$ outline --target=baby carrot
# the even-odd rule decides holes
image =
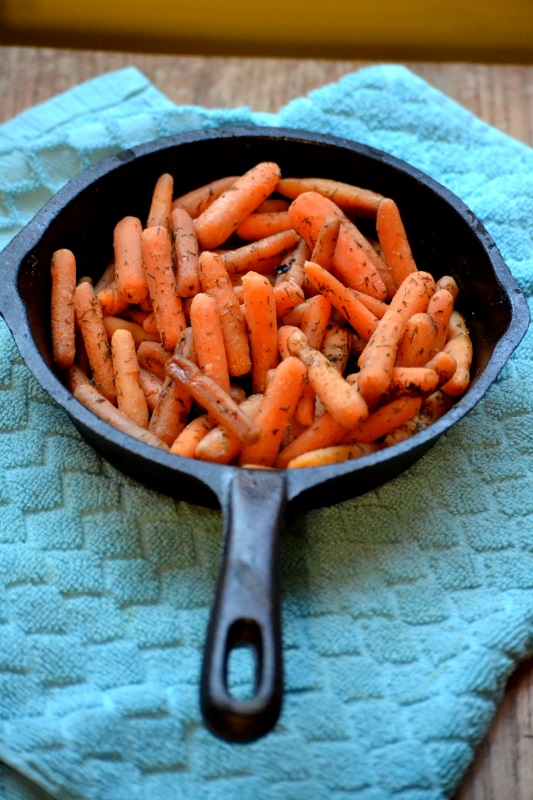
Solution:
[[[69,249],[60,249],[53,253],[51,261],[51,327],[53,358],[58,367],[64,369],[69,367],[74,363],[75,353],[75,321],[74,298],[76,287],[76,263],[74,254]]]
[[[291,461],[302,454],[309,451],[340,444],[343,440],[347,433],[347,429],[339,424],[327,411],[315,420],[312,426],[308,427],[280,452],[277,457],[274,466],[278,468],[286,468]]]
[[[420,396],[402,395],[385,404],[372,413],[358,425],[350,430],[344,438],[343,443],[348,444],[357,442],[366,443],[371,443],[390,433],[396,428],[402,425],[414,416],[420,409],[423,400]]]
[[[436,327],[436,335],[433,347],[430,351],[430,357],[443,349],[447,339],[449,324],[454,305],[454,298],[450,291],[444,287],[436,290],[428,305],[427,312],[434,322]]]
[[[102,313],[107,316],[109,315],[114,316],[120,314],[126,310],[129,304],[129,301],[118,293],[115,280],[113,281],[104,288],[97,292],[97,296],[99,300],[102,309]]]
[[[248,241],[254,241],[282,232],[292,229],[292,223],[287,210],[282,211],[256,212],[251,214],[237,227],[236,232],[237,236]]]
[[[243,293],[250,344],[252,383],[252,393],[264,393],[266,386],[266,373],[278,363],[277,321],[274,289],[266,277],[254,272],[249,272],[242,278]]]
[[[344,212],[350,212],[363,217],[375,218],[382,195],[367,189],[330,179],[320,178],[295,178],[287,177],[280,180],[276,188],[278,192],[286,197],[294,199],[300,194],[307,191],[312,191],[320,194],[335,202]]]
[[[356,387],[350,385],[339,373],[326,357],[319,351],[309,346],[307,339],[303,333],[299,331],[291,334],[287,341],[287,346],[291,355],[297,356],[307,367],[307,375],[309,382],[329,413],[339,424],[348,429],[356,425],[368,415],[368,408],[362,396]]]
[[[321,351],[340,374],[344,374],[350,354],[350,334],[347,328],[334,324],[330,324],[326,330],[322,342]]]
[[[170,448],[171,453],[185,457],[194,458],[196,448],[199,443],[212,428],[212,424],[206,415],[201,415],[189,422],[177,437]]]
[[[408,319],[413,314],[425,310],[434,289],[434,281],[431,275],[425,272],[416,272],[405,278],[391,302],[387,311],[378,324],[359,360],[360,369],[359,384],[362,395],[370,407],[374,406],[388,388],[397,353]]]
[[[148,296],[148,287],[142,260],[141,245],[142,226],[139,219],[128,215],[118,222],[114,229],[113,239],[115,262],[115,285],[118,298],[128,304],[138,304]]]
[[[142,247],[142,256],[152,305],[163,346],[170,350],[175,346],[180,332],[187,326],[180,297],[177,293],[177,289],[173,265],[171,239],[165,227],[151,227],[144,230],[141,237]]]
[[[294,228],[306,242],[310,249],[314,249],[321,226],[326,216],[335,215],[342,219],[335,251],[334,262],[336,273],[347,286],[385,300],[387,292],[376,266],[383,264],[377,252],[359,230],[332,201],[315,192],[305,192],[297,197],[292,203],[289,209]]]
[[[403,394],[412,393],[427,394],[436,390],[439,383],[439,377],[436,371],[427,367],[400,367],[396,366],[392,371],[389,387],[389,391],[393,394]]]
[[[214,298],[207,294],[200,292],[192,299],[190,311],[190,320],[196,348],[198,363],[205,373],[215,380],[226,392],[230,393],[230,382],[221,321],[216,302]]]
[[[188,192],[176,198],[173,202],[173,209],[178,207],[184,209],[190,215],[192,219],[196,219],[215,199],[234,184],[239,176],[227,176],[212,181]]]
[[[423,430],[446,413],[451,407],[452,403],[452,399],[440,390],[438,390],[424,400],[419,410],[415,415],[402,425],[396,428],[390,433],[386,435],[383,441],[383,446],[387,447],[404,440]]]
[[[81,282],[76,288],[74,297],[76,318],[80,327],[95,386],[99,393],[112,403],[116,404],[116,396],[113,365],[110,347],[99,300],[90,284]]]
[[[379,241],[383,251],[385,261],[392,273],[395,285],[399,287],[406,277],[410,274],[418,271],[413,257],[407,236],[397,204],[390,198],[384,198],[379,202],[376,221],[376,225]]]
[[[134,341],[130,331],[123,329],[117,329],[113,334],[111,340],[111,346],[115,378],[115,385],[118,408],[140,427],[148,428],[149,411],[145,396],[139,382],[139,368]]]
[[[147,340],[139,345],[137,349],[137,356],[140,367],[163,380],[166,378],[165,365],[169,357],[169,352],[162,346],[160,342],[155,342]]]
[[[183,386],[176,383],[167,376],[160,391],[158,400],[150,418],[148,430],[170,447],[186,426],[192,405],[192,400],[190,394]]]
[[[340,217],[334,214],[330,214],[325,217],[319,229],[311,256],[309,260],[318,264],[330,272],[334,264],[335,251],[340,231],[341,221]]]
[[[429,359],[432,351],[434,347],[437,335],[437,327],[433,318],[426,312],[419,312],[411,316],[407,322],[398,350],[396,358],[396,366],[404,366],[413,367],[424,366]]]
[[[454,357],[449,353],[444,351],[440,351],[433,356],[424,366],[435,371],[438,375],[440,383],[444,384],[452,378],[457,368],[457,363]]]
[[[310,346],[320,350],[326,329],[330,319],[331,311],[331,304],[329,300],[321,294],[310,298],[300,324],[300,328],[307,338]]]
[[[281,362],[276,369],[273,377],[267,387],[256,418],[256,422],[260,430],[260,436],[257,442],[243,445],[239,457],[239,464],[244,465],[253,464],[261,466],[271,467],[276,459],[284,434],[292,416],[301,393],[306,370],[300,359],[289,357]]]
[[[174,246],[174,251],[177,276],[177,291],[182,298],[194,296],[199,290],[200,286],[198,270],[198,262],[199,250],[193,220],[184,208],[177,207],[172,211],[170,223]]]
[[[125,433],[139,440],[144,443],[164,450],[168,450],[167,446],[155,436],[143,428],[137,425],[103,396],[98,391],[92,384],[79,385],[74,392],[74,397],[96,415],[106,422]]]
[[[199,273],[202,290],[215,299],[221,320],[229,372],[231,376],[235,377],[247,374],[251,368],[250,351],[239,303],[236,297],[228,274],[221,257],[208,251],[204,251],[199,258]]]
[[[380,448],[375,444],[355,443],[353,444],[342,444],[334,446],[317,449],[300,455],[291,460],[287,465],[288,469],[322,466],[330,464],[339,463],[355,459],[374,452]]]
[[[210,250],[223,244],[245,218],[249,216],[273,191],[281,175],[278,165],[271,162],[262,162],[257,164],[236,180],[232,186],[221,194],[195,221],[195,226],[200,246],[204,249]]]
[[[66,382],[69,389],[73,394],[78,386],[92,383],[86,372],[75,364],[73,364],[66,369]]]
[[[470,382],[470,371],[473,355],[473,351],[472,342],[464,319],[460,313],[455,310],[451,314],[449,329],[449,338],[444,348],[444,352],[452,356],[455,360],[457,364],[457,368],[452,378],[442,386],[442,390],[447,394],[454,397],[463,394],[466,390]]]
[[[234,250],[226,252],[221,256],[229,275],[239,275],[251,270],[263,273],[272,271],[280,263],[285,252],[296,245],[299,240],[298,234],[292,228],[255,241]]]
[[[304,292],[300,285],[299,285],[291,279],[282,281],[274,286],[274,296],[276,308],[276,316],[281,317],[289,311],[304,302],[305,298]]]
[[[131,334],[137,348],[144,341],[155,341],[159,342],[159,333],[153,334],[146,331],[143,326],[129,320],[114,316],[104,316],[104,323],[109,340],[115,331],[119,329],[128,330]]]
[[[459,288],[454,278],[450,276],[443,276],[437,280],[435,285],[436,291],[443,289],[447,289],[452,295],[455,302],[459,293]]]
[[[170,219],[172,208],[172,202],[174,187],[174,181],[172,175],[165,173],[158,177],[153,193],[151,204],[145,228],[159,227],[163,227],[168,230],[170,226]]]
[[[300,238],[294,249],[284,257],[284,264],[279,266],[276,270],[277,271],[276,284],[286,281],[291,281],[299,286],[303,286],[305,278],[305,271],[304,266],[309,254],[309,250],[307,245],[304,240]]]
[[[145,395],[149,410],[152,412],[156,406],[161,392],[163,388],[164,381],[141,367],[139,369],[139,383]]]
[[[183,387],[190,395],[208,414],[212,421],[221,425],[244,442],[253,442],[258,439],[260,432],[258,427],[242,410],[241,406],[237,405],[228,393],[224,392],[216,382],[207,376],[192,362],[175,353],[170,359],[167,365],[167,373],[179,387]]]
[[[307,261],[305,267],[306,273],[313,284],[331,303],[365,341],[369,339],[376,328],[378,321],[377,317],[362,303],[354,293],[330,273],[319,265]]]
[[[206,435],[198,444],[195,451],[195,457],[200,460],[223,464],[230,464],[238,455],[242,446],[242,442],[239,437],[229,431],[224,427],[219,425],[211,429]],[[241,403],[241,409],[253,422],[256,418],[259,410],[263,395],[251,395]]]

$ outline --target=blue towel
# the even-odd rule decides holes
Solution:
[[[88,800],[234,800],[346,800],[440,800],[452,796],[495,712],[508,676],[520,660],[533,653],[533,368],[529,333],[483,402],[404,475],[357,499],[301,515],[283,531],[285,703],[277,728],[266,738],[244,747],[220,742],[204,729],[198,709],[198,683],[204,637],[221,552],[220,514],[157,494],[121,474],[92,451],[28,372],[4,323],[0,322],[0,758],[58,798]],[[172,133],[227,124],[274,124],[337,134],[382,148],[416,165],[459,195],[483,221],[528,297],[533,294],[533,151],[471,115],[400,65],[366,68],[288,104],[277,115],[175,106],[133,68],[94,79],[0,126],[0,246],[4,245],[55,191],[83,168],[124,147]],[[14,800],[27,796],[6,771],[0,779],[0,796]],[[236,676],[246,680],[246,664],[236,665]]]

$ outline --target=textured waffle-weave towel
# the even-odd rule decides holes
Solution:
[[[85,442],[29,374],[4,323],[0,321],[0,758],[61,800],[173,800],[186,797],[210,800],[316,800],[320,798],[368,800],[441,800],[452,795],[492,717],[507,677],[518,660],[533,652],[533,368],[529,334],[482,403],[403,476],[355,500],[299,516],[283,533],[284,632],[286,695],[280,722],[271,736],[245,747],[222,743],[203,729],[198,708],[198,683],[204,635],[220,553],[220,514],[150,492],[105,463]],[[221,124],[275,124],[337,134],[382,148],[424,170],[459,195],[483,221],[528,297],[533,293],[533,151],[478,120],[401,66],[379,66],[362,70],[289,104],[275,115],[174,106],[134,68],[100,77],[0,127],[0,247],[8,240],[69,177],[110,153],[165,134]],[[6,773],[0,777],[0,797],[19,800],[30,791]]]

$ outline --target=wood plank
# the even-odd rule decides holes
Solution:
[[[33,48],[0,48],[0,122],[93,76],[131,65],[139,67],[156,86],[175,102],[225,108],[246,105],[255,110],[274,112],[291,100],[364,66],[370,62],[356,61],[189,57]],[[511,678],[499,709],[455,800],[533,800],[533,658],[520,666]],[[533,66],[414,62],[405,65],[431,84],[492,125],[521,141],[533,146]]]

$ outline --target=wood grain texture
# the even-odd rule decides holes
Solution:
[[[249,106],[253,110],[274,112],[291,100],[368,64],[361,61],[181,57],[139,54],[6,47],[0,49],[0,122],[77,84],[94,76],[130,65],[138,66],[156,86],[175,102],[215,107]],[[490,730],[462,784],[454,800],[533,800],[533,659],[521,665],[511,678]],[[520,141],[533,145],[533,66],[501,66],[478,64],[407,62],[406,66],[478,116]]]

